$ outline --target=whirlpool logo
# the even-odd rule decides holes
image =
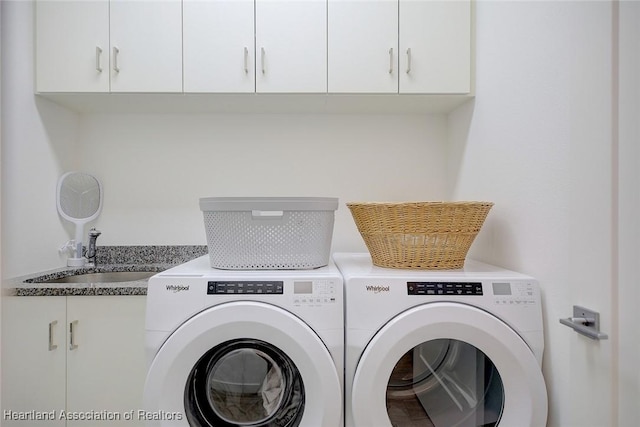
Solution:
[[[171,284],[166,286],[166,290],[171,292],[176,293],[189,290],[189,285],[177,285]]]
[[[376,294],[383,292],[387,292],[391,291],[389,286],[384,286],[374,285],[376,286],[370,285],[366,285],[365,287],[367,292],[372,292]]]

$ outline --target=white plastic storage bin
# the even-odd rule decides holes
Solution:
[[[315,197],[255,198],[215,197],[200,199],[200,208],[203,213],[211,266],[220,269],[254,270],[271,269],[312,269],[327,265],[329,261],[335,211],[338,206],[338,198],[319,198]]]

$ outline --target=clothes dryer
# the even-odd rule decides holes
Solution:
[[[342,425],[344,336],[343,313],[343,281],[334,264],[313,270],[235,271],[211,269],[208,257],[204,256],[156,275],[149,280],[146,320],[146,344],[149,366],[144,392],[144,410],[140,414],[151,426],[192,426],[336,427]]]
[[[369,254],[334,254],[334,259],[343,276],[345,285],[345,426],[350,427],[477,427],[482,426],[519,427],[544,427],[547,419],[547,394],[541,368],[544,345],[540,293],[537,281],[531,277],[467,259],[464,269],[443,271],[385,269],[373,266]]]

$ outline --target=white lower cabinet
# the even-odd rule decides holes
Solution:
[[[7,297],[3,298],[2,347],[2,400],[3,426],[140,426],[144,424],[138,417],[138,412],[142,407],[142,396],[146,371],[144,351],[144,328],[145,296],[91,296],[47,297],[35,296],[31,297]]]
[[[65,386],[66,382],[66,349],[65,345],[66,297],[4,297],[2,311],[2,426],[66,426],[65,421],[58,418],[59,411],[66,408]],[[21,420],[23,415],[27,416],[35,411],[34,415],[54,413],[54,420]]]

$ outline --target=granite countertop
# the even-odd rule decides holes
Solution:
[[[147,287],[147,279],[123,282],[77,283],[44,283],[47,281],[87,273],[114,272],[129,271],[160,272],[177,265],[206,254],[207,246],[99,246],[97,250],[97,267],[63,267],[22,276],[2,281],[4,295],[13,296],[69,296],[114,295],[146,295]]]

